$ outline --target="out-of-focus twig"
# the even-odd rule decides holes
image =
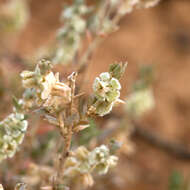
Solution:
[[[168,141],[170,140],[165,139],[151,131],[147,129],[146,128],[143,124],[139,124],[138,122],[133,120],[131,122],[133,126],[132,134],[132,137],[137,137],[156,147],[161,149],[170,154],[174,155],[176,158],[189,161],[190,159],[190,150],[189,150],[181,144],[174,142]],[[118,131],[116,130],[119,130],[118,126],[116,126],[109,129],[107,129],[99,136],[99,140],[107,138],[107,137],[112,135]],[[112,113],[108,119],[111,117],[114,118],[118,119],[118,122],[122,121],[121,120],[121,116],[119,116],[116,114]]]
[[[164,150],[170,154],[172,154],[176,156],[178,158],[186,160],[190,160],[190,150],[189,150],[182,145],[174,142],[169,141],[159,136],[153,132],[152,132],[149,130],[145,129],[145,127],[141,125],[136,122],[133,121],[134,127],[134,131],[133,135],[134,135],[146,141],[152,145],[153,145]]]

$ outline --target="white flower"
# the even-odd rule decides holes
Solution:
[[[57,80],[54,74],[52,73],[54,72],[50,72],[49,74],[45,76],[45,80],[42,84],[43,88],[43,90],[41,94],[41,98],[44,100],[48,98],[50,95],[53,87],[57,81]]]

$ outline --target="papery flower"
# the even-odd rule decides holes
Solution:
[[[56,82],[58,82],[58,80],[53,73],[54,72],[51,72],[44,77],[44,82],[42,83],[43,89],[41,93],[41,98],[44,100],[48,98],[50,96],[52,89]]]
[[[70,102],[71,100],[71,88],[65,84],[60,82],[59,81],[59,77],[58,72],[55,76],[53,73],[54,72],[51,72],[44,77],[44,82],[42,83],[43,89],[41,93],[41,97],[44,102],[43,105],[45,107],[51,112],[53,111],[53,112],[60,109]]]

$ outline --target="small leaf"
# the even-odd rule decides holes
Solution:
[[[127,63],[123,64],[124,63],[117,63],[119,64],[115,63],[117,64],[111,64],[109,70],[109,72],[112,76],[113,77],[117,79],[120,79],[125,71],[126,67],[127,67]]]
[[[54,125],[57,126],[59,125],[59,123],[55,117],[45,114],[45,121],[46,119],[49,123]]]
[[[122,144],[122,142],[117,141],[113,139],[111,140],[110,141],[110,145],[109,143],[110,147],[110,153],[113,154],[119,149],[121,148]]]
[[[83,130],[80,134],[79,144],[83,145],[89,143],[92,138],[98,136],[100,133],[99,129],[98,129],[96,124],[92,118],[89,118],[89,127]]]

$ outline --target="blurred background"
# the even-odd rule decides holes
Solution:
[[[138,69],[142,65],[150,65],[154,67],[155,78],[153,85],[156,106],[151,112],[147,112],[141,119],[142,128],[151,134],[153,133],[158,137],[166,140],[169,144],[169,149],[167,144],[159,143],[153,138],[137,133],[132,136],[132,141],[135,146],[135,151],[131,156],[122,155],[116,170],[118,177],[113,179],[120,181],[118,187],[115,181],[105,181],[104,188],[130,190],[164,190],[171,189],[171,181],[177,187],[180,182],[190,180],[190,85],[190,0],[162,0],[156,7],[148,9],[136,10],[121,20],[119,30],[107,37],[101,46],[97,50],[88,69],[87,76],[88,81],[85,86],[85,91],[90,92],[93,80],[100,73],[107,70],[108,66],[116,61],[128,61],[127,71],[122,79],[122,98],[124,99],[130,92],[131,86],[137,78]],[[29,19],[25,27],[17,34],[13,33],[7,34],[0,31],[0,119],[2,119],[11,111],[11,99],[13,94],[18,97],[22,94],[21,81],[18,74],[26,67],[23,60],[33,56],[38,51],[43,51],[43,47],[49,44],[54,38],[55,32],[60,27],[59,18],[62,9],[64,1],[56,0],[30,0],[29,4],[30,14]],[[94,189],[102,189],[102,186],[95,186]],[[1,0],[0,5],[7,1]],[[2,175],[0,171],[0,180]]]

